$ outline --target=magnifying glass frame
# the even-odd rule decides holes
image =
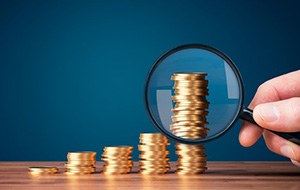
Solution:
[[[168,137],[178,142],[186,144],[199,144],[213,140],[225,134],[229,129],[236,121],[243,109],[244,94],[243,85],[242,79],[240,73],[233,62],[230,58],[220,51],[216,49],[206,45],[200,44],[188,44],[186,45],[179,46],[168,51],[160,56],[150,70],[145,83],[144,93],[145,101],[145,105],[147,113],[155,127],[162,133]],[[173,134],[169,131],[163,127],[159,125],[159,124],[154,117],[151,111],[148,100],[149,96],[149,84],[152,76],[156,69],[166,58],[175,53],[179,51],[185,50],[188,49],[196,49],[205,50],[215,54],[222,58],[230,67],[236,76],[239,88],[239,95],[240,95],[238,103],[238,109],[235,114],[231,121],[219,132],[209,137],[202,139],[188,139],[179,137]]]

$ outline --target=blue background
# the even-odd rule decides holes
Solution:
[[[299,68],[300,34],[300,14],[298,1],[202,1],[198,0],[146,1],[27,1],[1,0],[0,5],[0,144],[1,149],[0,160],[65,160],[67,151],[92,150],[102,154],[102,148],[107,145],[135,145],[134,159],[137,159],[137,148],[139,133],[156,131],[145,111],[143,92],[145,78],[151,66],[162,53],[176,46],[189,43],[201,43],[216,47],[232,58],[240,70],[243,77],[245,89],[245,105],[249,103],[260,83],[273,77]],[[282,160],[285,159],[268,151],[262,140],[252,148],[244,148],[239,145],[238,134],[241,125],[239,121],[225,136],[207,144],[208,160]],[[172,160],[177,158],[171,153]]]

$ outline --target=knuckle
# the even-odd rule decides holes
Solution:
[[[274,88],[272,80],[269,80],[265,82],[260,85],[259,86],[257,90],[257,93],[264,94],[270,92],[270,90],[272,90]]]
[[[267,147],[270,151],[275,152],[275,149],[273,141],[271,136],[268,132],[264,131],[263,135],[264,137],[265,143]]]
[[[299,98],[294,97],[290,99],[289,103],[288,107],[289,105],[290,110],[289,115],[291,116],[287,116],[293,118],[293,122],[292,125],[293,123],[292,127],[293,126],[299,125],[300,121],[300,98]]]
[[[292,157],[293,160],[300,161],[300,146],[299,146],[292,148],[293,154],[293,159]]]

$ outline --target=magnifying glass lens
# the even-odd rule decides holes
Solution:
[[[173,49],[162,56],[155,64],[150,72],[146,85],[146,101],[147,109],[152,120],[159,129],[168,136],[185,143],[197,143],[207,141],[217,137],[223,133],[231,126],[238,116],[242,106],[243,96],[242,85],[239,73],[229,58],[217,50],[201,45],[184,46]]]

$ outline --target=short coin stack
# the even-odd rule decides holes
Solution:
[[[205,138],[207,135],[208,129],[205,127],[208,123],[206,119],[208,112],[209,102],[205,99],[208,94],[208,82],[205,78],[207,74],[205,73],[174,73],[171,78],[174,82],[174,95],[172,98],[175,104],[174,108],[172,110],[174,114],[172,117],[172,124],[170,128],[174,135],[184,138],[193,139]],[[206,157],[204,154],[205,149],[204,149],[203,145],[187,145],[176,143],[177,150],[176,152],[179,157],[178,162],[178,174],[194,174],[203,173],[206,169]]]
[[[206,161],[205,148],[201,145],[189,145],[177,143],[175,146],[176,146],[176,153],[178,156],[178,169],[176,173],[179,174],[200,174],[206,171],[207,169],[206,165]]]
[[[105,162],[104,164],[103,173],[106,174],[126,174],[131,172],[133,164],[131,155],[133,148],[132,146],[116,146],[114,147],[106,147],[104,148],[104,152],[101,159]]]
[[[163,174],[169,171],[169,162],[168,164],[169,159],[168,156],[169,152],[166,147],[169,143],[167,138],[161,134],[159,133],[141,133],[140,136],[140,143],[138,146],[139,151],[141,151],[140,156],[139,154],[140,162],[140,173],[143,174]]]
[[[95,172],[96,171],[96,167],[95,169],[94,164],[96,164],[96,152],[84,151],[82,152],[69,152],[67,155],[68,163],[64,164],[67,169],[66,174],[90,174]]]
[[[29,173],[32,175],[52,175],[57,173],[58,172],[58,168],[57,167],[47,166],[44,166],[40,167],[29,167]]]

